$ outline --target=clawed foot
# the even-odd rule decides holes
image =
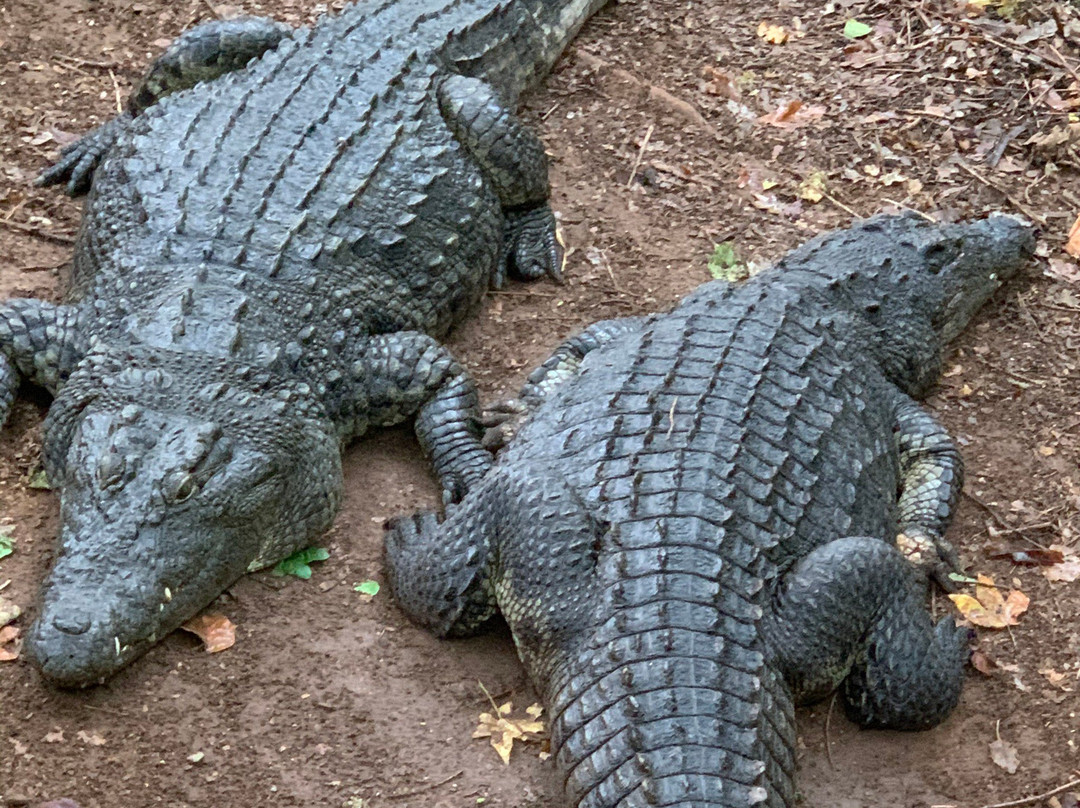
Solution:
[[[942,537],[935,536],[925,531],[909,530],[897,536],[896,545],[910,563],[923,570],[930,579],[946,592],[952,593],[958,591],[958,584],[949,576],[953,574],[964,574],[956,549]]]
[[[564,259],[563,245],[554,215],[549,207],[544,206],[523,211],[507,211],[504,235],[504,251],[500,270],[495,280],[496,289],[501,285],[507,274],[522,280],[536,280],[546,275],[561,284]]]
[[[529,409],[525,402],[518,398],[510,398],[492,404],[483,410],[479,420],[481,426],[485,429],[481,442],[484,448],[491,452],[496,453],[509,444],[529,413]]]
[[[48,186],[66,182],[67,193],[71,196],[77,196],[85,193],[89,190],[94,172],[107,152],[131,119],[129,114],[125,113],[92,130],[77,141],[66,146],[60,152],[60,159],[51,167],[42,172],[34,183],[39,186]]]

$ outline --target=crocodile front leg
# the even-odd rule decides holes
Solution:
[[[530,373],[518,396],[498,402],[484,411],[482,418],[486,430],[483,440],[484,447],[494,451],[506,446],[526,418],[561,386],[576,376],[586,355],[617,338],[640,329],[645,317],[628,317],[599,321],[561,343],[548,359]]]
[[[761,624],[767,643],[799,703],[816,701],[841,685],[845,706],[852,719],[863,726],[899,729],[925,729],[940,723],[957,703],[963,680],[963,667],[968,657],[968,633],[946,616],[935,627],[925,606],[927,579],[887,542],[870,536],[837,539],[815,549],[785,573]]]
[[[7,420],[19,383],[24,378],[55,396],[86,351],[77,326],[78,310],[72,306],[57,305],[36,299],[15,298],[0,305],[0,426]]]
[[[537,136],[520,122],[512,110],[507,108],[490,85],[481,80],[454,74],[444,78],[438,89],[438,100],[442,114],[454,135],[477,162],[492,185],[504,210],[506,221],[502,267],[493,282],[496,287],[501,286],[508,270],[526,281],[546,275],[561,281],[563,254],[554,216],[547,202],[549,194],[547,162],[544,146]]]
[[[134,118],[166,96],[243,68],[254,59],[275,48],[293,32],[290,28],[267,18],[247,17],[228,20],[217,20],[197,26],[181,34],[151,66],[142,80],[132,93],[123,112],[62,150],[60,160],[40,175],[35,184],[46,186],[67,182],[67,192],[73,196],[84,193],[89,189],[94,171],[113,144]]]
[[[463,367],[434,338],[419,332],[399,332],[373,337],[361,347],[360,357],[353,365],[352,372],[366,399],[368,424],[388,427],[416,415],[415,431],[424,451],[431,456],[436,473],[442,483],[444,503],[458,502],[472,485],[479,481],[491,466],[491,455],[480,444],[477,407],[478,397],[474,384]]]
[[[954,588],[947,577],[948,572],[960,568],[957,553],[944,536],[963,486],[963,464],[958,450],[944,428],[912,399],[897,390],[897,406],[894,437],[899,454],[901,490],[897,510],[899,534],[896,542],[912,563],[923,567],[946,589]]]

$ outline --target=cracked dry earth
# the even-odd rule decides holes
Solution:
[[[705,279],[713,244],[730,240],[744,257],[762,263],[818,232],[885,209],[908,205],[942,220],[1017,209],[1042,223],[1041,259],[996,297],[950,355],[947,374],[929,404],[963,445],[970,478],[951,536],[969,569],[1026,592],[1032,606],[1009,631],[979,630],[988,675],[971,670],[960,707],[942,727],[919,735],[860,731],[823,705],[798,713],[801,804],[815,808],[983,806],[1049,791],[1076,778],[1080,666],[1080,583],[1055,583],[1001,552],[1075,543],[1080,538],[1079,267],[1061,250],[1080,205],[1074,112],[1080,107],[1079,14],[1069,5],[836,0],[825,2],[631,0],[609,6],[594,18],[525,111],[553,153],[554,198],[570,248],[566,285],[516,285],[488,296],[476,318],[453,335],[451,346],[474,370],[486,397],[509,394],[561,338],[595,319],[665,308]],[[440,643],[404,620],[385,591],[363,604],[352,583],[381,577],[382,522],[389,516],[434,503],[437,492],[409,429],[375,433],[346,454],[346,504],[324,543],[332,553],[308,582],[259,574],[242,579],[215,606],[238,625],[236,646],[208,656],[191,635],[177,633],[106,685],[80,694],[52,691],[21,661],[0,663],[0,805],[31,806],[66,796],[85,808],[151,806],[337,806],[370,807],[560,806],[560,783],[536,744],[516,746],[508,767],[472,732],[488,702],[479,685],[521,709],[535,700],[504,631],[465,641]],[[326,9],[294,0],[211,7],[207,0],[0,0],[0,294],[58,297],[80,204],[28,184],[59,143],[105,119],[168,39],[196,21],[242,11],[302,23]],[[38,465],[39,427],[48,402],[29,391],[0,437],[0,516],[11,523],[16,552],[0,561],[2,594],[24,608],[18,627],[33,618],[35,592],[51,560],[58,510],[55,494],[27,486]],[[1013,774],[991,761],[990,744],[999,738],[1016,751]],[[848,18],[872,29],[856,41],[842,36]],[[1031,805],[1076,806],[1069,790]],[[813,202],[807,188],[824,180],[825,196]],[[953,609],[938,595],[935,612]]]

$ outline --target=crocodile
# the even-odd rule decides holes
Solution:
[[[25,647],[47,679],[64,686],[90,685],[117,671],[210,602],[244,572],[277,562],[329,527],[342,495],[341,447],[370,427],[390,425],[416,415],[416,434],[432,460],[447,502],[459,499],[492,463],[479,441],[473,381],[437,340],[510,272],[524,279],[559,275],[561,259],[542,143],[516,116],[517,98],[544,74],[602,0],[368,0],[296,30],[262,17],[215,21],[187,30],[153,63],[121,114],[68,147],[39,182],[88,193],[65,304],[15,298],[0,306],[0,416],[6,417],[21,380],[42,386],[55,397],[44,426],[44,464],[61,502],[60,546]]]
[[[641,320],[602,322],[564,344],[525,386],[532,411],[480,484],[441,522],[430,512],[389,522],[385,548],[389,582],[405,614],[443,637],[471,634],[501,612],[549,714],[552,749],[570,806],[592,808],[793,806],[796,800],[794,707],[838,691],[849,716],[863,726],[921,730],[942,721],[958,701],[969,636],[947,616],[935,625],[924,603],[933,572],[954,556],[943,534],[962,483],[961,457],[942,427],[915,402],[939,377],[942,348],[1035,248],[1031,228],[1004,214],[969,224],[936,224],[908,215],[870,219],[811,241],[742,285],[708,282],[667,313]]]

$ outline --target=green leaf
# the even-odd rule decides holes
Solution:
[[[732,242],[728,241],[714,246],[714,250],[708,261],[708,269],[710,276],[715,279],[736,282],[742,280],[749,276],[749,268],[739,259]]]
[[[272,573],[278,576],[292,575],[307,581],[311,576],[312,571],[309,565],[313,562],[324,561],[330,557],[329,551],[322,547],[310,547],[299,551],[284,559],[275,566]]]
[[[380,584],[373,580],[367,580],[362,582],[354,584],[353,588],[356,592],[373,597],[375,595],[380,591]]]
[[[52,487],[48,479],[44,469],[40,469],[31,475],[27,483],[28,486],[33,489],[39,489],[50,490]]]
[[[871,33],[873,29],[870,26],[855,19],[848,19],[845,24],[843,34],[846,38],[855,39],[863,37]]]
[[[13,549],[14,539],[9,535],[10,527],[0,528],[0,558],[3,558],[13,553]]]
[[[975,584],[979,584],[978,580],[962,574],[951,572],[946,576],[951,580],[958,583]]]

